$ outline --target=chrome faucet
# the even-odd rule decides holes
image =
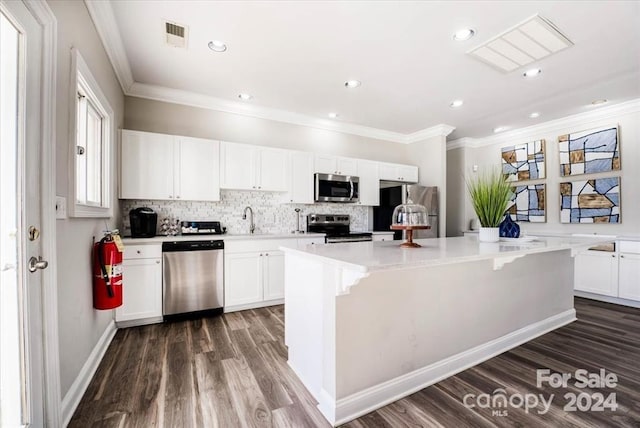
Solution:
[[[249,211],[250,215],[250,223],[249,228],[250,234],[253,234],[255,230],[254,217],[253,211],[251,207],[247,206],[244,210],[243,215],[243,220],[247,220],[247,211]]]

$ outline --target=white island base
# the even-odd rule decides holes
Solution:
[[[573,254],[576,249],[595,242],[546,238],[541,242],[515,247],[495,244],[484,251],[474,237],[421,240],[422,249],[399,249],[396,242],[325,245],[305,250],[284,249],[285,256],[285,342],[289,349],[289,364],[318,402],[320,411],[333,426],[342,424],[410,394],[577,319],[573,305]]]

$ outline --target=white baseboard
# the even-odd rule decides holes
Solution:
[[[98,341],[79,373],[61,402],[62,427],[66,427],[69,423],[100,363],[117,330],[115,323],[111,321]]]
[[[224,313],[226,313],[244,310],[259,308],[278,305],[284,304],[284,299],[276,299],[274,300],[264,301],[253,303],[245,304],[230,306],[224,306]]]
[[[438,382],[542,335],[577,320],[574,308],[566,311],[510,333],[494,340],[406,374],[371,387],[336,401],[324,389],[315,398],[319,401],[318,408],[333,426],[341,425]]]
[[[593,300],[602,301],[608,303],[616,304],[626,306],[637,308],[640,308],[640,301],[636,301],[622,298],[602,295],[586,292],[574,290],[574,294],[575,296]]]

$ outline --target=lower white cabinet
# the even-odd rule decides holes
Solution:
[[[619,247],[620,254],[619,257],[619,285],[618,290],[620,298],[640,301],[640,242],[628,241],[621,241]]]
[[[263,286],[264,284],[263,296],[265,301],[285,298],[284,297],[284,253],[280,251],[271,251],[264,253],[262,265],[263,267]]]
[[[250,253],[225,254],[225,308],[259,302],[263,300],[263,262],[262,253],[248,252]]]
[[[587,250],[576,255],[574,265],[574,286],[575,290],[615,297],[618,295],[618,261],[616,253],[604,251]]]
[[[578,254],[575,258],[574,288],[578,291],[614,298],[613,300],[606,300],[611,302],[625,304],[625,300],[640,302],[640,242],[634,241],[616,241],[616,250],[611,252],[587,250]]]
[[[115,320],[120,327],[144,324],[161,320],[162,316],[162,261],[160,257],[144,258],[126,258],[127,252],[123,261],[123,305],[115,309]]]

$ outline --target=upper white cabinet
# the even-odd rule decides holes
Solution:
[[[314,202],[314,154],[307,152],[303,152],[291,151],[289,161],[289,191],[287,195],[286,202],[293,203],[300,203],[309,204]]]
[[[220,187],[227,189],[273,191],[288,191],[287,181],[288,155],[287,150],[266,148],[258,146],[224,142],[221,145],[221,164]]]
[[[350,176],[358,176],[357,161],[356,159],[339,157],[327,155],[316,155],[314,168],[316,173],[334,174]]]
[[[379,163],[379,172],[380,180],[398,181],[412,183],[418,182],[418,167],[414,166],[388,163]]]
[[[123,130],[121,141],[121,163],[120,198],[125,199],[193,200],[204,201],[220,201],[219,172],[220,163],[219,154],[219,141],[127,130]]]
[[[359,179],[359,204],[370,206],[378,206],[380,203],[380,195],[379,172],[378,163],[376,162],[361,160],[357,160],[357,167]]]

